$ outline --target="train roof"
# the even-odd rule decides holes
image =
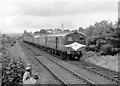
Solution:
[[[50,36],[65,36],[69,34],[73,33],[75,32],[68,32],[64,33],[59,33],[47,35]],[[85,35],[85,34],[81,32],[77,32],[84,35]]]
[[[70,33],[68,32],[64,33],[60,33],[50,34],[47,36],[64,36]]]
[[[48,34],[36,35],[35,35],[32,37],[38,38],[40,35],[41,37],[44,36],[42,37],[49,36],[56,36],[54,37],[59,36],[65,36],[69,34],[73,33],[75,32],[63,32],[65,33],[60,33]],[[81,32],[77,32],[84,35],[85,37],[85,34]]]

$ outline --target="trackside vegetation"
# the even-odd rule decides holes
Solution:
[[[120,33],[119,22],[117,22],[114,24],[111,22],[109,22],[104,20],[100,22],[97,22],[93,25],[90,26],[85,30],[82,32],[86,33],[87,39],[86,47],[86,51],[90,51],[98,53],[101,55],[115,55],[119,53],[120,53]]]

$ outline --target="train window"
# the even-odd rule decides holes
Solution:
[[[74,41],[79,41],[78,37],[76,37],[75,36]]]
[[[74,41],[80,41],[84,39],[82,36],[77,35],[77,36],[74,37]]]
[[[78,38],[81,40],[83,40],[83,37]]]
[[[73,38],[72,37],[68,37],[68,41],[73,41]]]

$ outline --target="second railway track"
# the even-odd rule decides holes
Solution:
[[[79,61],[70,61],[68,62],[76,65],[81,66],[88,70],[96,73],[106,78],[110,79],[115,82],[119,83],[120,80],[119,75],[120,77],[120,73],[117,72],[106,68],[104,68],[100,66],[92,64],[93,63],[86,62],[82,60],[81,61],[77,62]]]
[[[69,74],[70,73],[70,70],[72,74],[74,74],[74,77],[73,77],[73,84],[75,84],[75,83],[78,84],[78,83],[85,84],[85,83],[89,83],[89,84],[113,84],[114,83],[115,84],[114,82],[110,82],[110,80],[103,81],[106,79],[102,80],[104,78],[100,77],[98,78],[98,76],[96,76],[96,80],[95,79],[91,80],[92,77],[90,78],[89,76],[88,79],[82,76],[82,77],[80,77],[80,74],[79,74],[80,72],[76,72],[76,71],[80,71],[80,70],[77,69],[77,70],[75,71],[76,68],[73,68],[73,70],[71,70],[72,67],[70,68],[70,66],[67,67],[67,66],[63,67],[67,69],[63,69],[69,71],[69,73],[65,73],[65,74]],[[41,61],[41,62],[47,62],[47,63],[44,63],[44,64],[48,64],[48,62],[50,63],[50,62],[54,62],[54,64],[56,64],[60,66],[55,68],[61,68],[63,66],[64,62],[59,63],[54,61],[50,61],[51,59],[50,58],[48,62],[43,60],[43,58],[39,56],[39,53],[38,53],[39,52],[33,49],[33,47],[29,45],[27,45],[25,44],[25,46],[29,47],[29,49],[32,49],[34,53],[36,54],[36,56],[39,61]],[[76,78],[76,80],[75,80],[75,77],[78,77],[78,78]],[[66,84],[71,84],[70,82]],[[82,81],[79,81],[80,78]],[[90,75],[86,73],[86,75]],[[56,70],[59,70],[59,69],[56,69]],[[81,71],[84,69],[81,69]],[[75,75],[75,73],[78,73]],[[94,78],[95,78],[95,75],[94,75]],[[35,53],[36,51],[37,53]],[[100,82],[99,80],[101,80]],[[78,81],[77,83],[76,81]],[[62,72],[62,69],[61,69]],[[68,80],[68,77],[67,77]],[[62,65],[61,64],[62,63]],[[100,79],[98,80],[98,79]],[[74,81],[75,80],[75,82]],[[102,82],[104,82],[102,83]],[[38,55],[37,54],[38,54]],[[47,58],[46,59],[47,59]],[[43,61],[42,60],[43,60]],[[50,62],[49,62],[50,61]],[[49,66],[49,65],[48,66]],[[72,65],[71,66],[72,66]],[[54,69],[54,68],[53,68]],[[84,75],[84,74],[83,74]],[[63,80],[63,79],[62,79]],[[65,79],[66,80],[66,79]],[[72,79],[71,79],[72,80]],[[65,82],[66,83],[66,82]],[[105,83],[106,82],[106,83]]]

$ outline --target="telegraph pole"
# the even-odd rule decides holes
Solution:
[[[61,28],[63,32],[64,29],[64,24],[62,22]]]

